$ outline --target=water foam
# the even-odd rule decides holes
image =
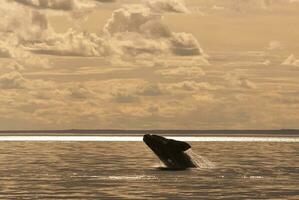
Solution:
[[[193,160],[197,167],[204,169],[210,169],[215,168],[215,164],[209,160],[205,157],[198,154],[193,151],[191,150],[193,149],[190,149],[185,152],[191,157],[192,161]]]

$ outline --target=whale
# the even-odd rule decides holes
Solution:
[[[181,170],[183,170],[189,168],[196,168],[197,166],[196,162],[194,162],[190,156],[185,152],[192,147],[191,146],[191,145],[185,142],[171,139],[168,139],[162,136],[151,134],[146,134],[142,137],[144,142],[154,153],[164,164],[168,169]]]

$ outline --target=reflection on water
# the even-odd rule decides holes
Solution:
[[[184,171],[170,171],[160,170],[156,167],[159,162],[148,148],[142,142],[0,142],[0,199],[107,199],[111,198],[120,199],[146,199],[154,197],[156,199],[186,199],[190,198],[205,199],[299,199],[299,143],[288,143],[220,142],[195,142],[191,143],[194,152],[213,162],[214,168],[193,169]]]

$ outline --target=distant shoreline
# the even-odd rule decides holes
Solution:
[[[98,135],[102,136],[109,135],[122,135],[133,136],[147,134],[147,133],[154,134],[167,135],[171,136],[172,135],[177,136],[177,135],[200,136],[283,136],[292,136],[299,137],[299,129],[292,129],[270,130],[117,130],[109,129],[105,130],[95,129],[92,130],[88,129],[70,129],[66,130],[4,130],[0,131],[0,136],[13,135],[37,135],[44,136],[42,135],[48,136],[52,135],[56,136],[63,135],[73,135],[71,136],[80,135],[85,135],[83,136],[92,135]]]

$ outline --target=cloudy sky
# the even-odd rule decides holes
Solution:
[[[299,1],[293,0],[132,0],[2,0],[0,7],[0,129],[65,129],[76,128],[105,129],[266,129],[299,128]]]

